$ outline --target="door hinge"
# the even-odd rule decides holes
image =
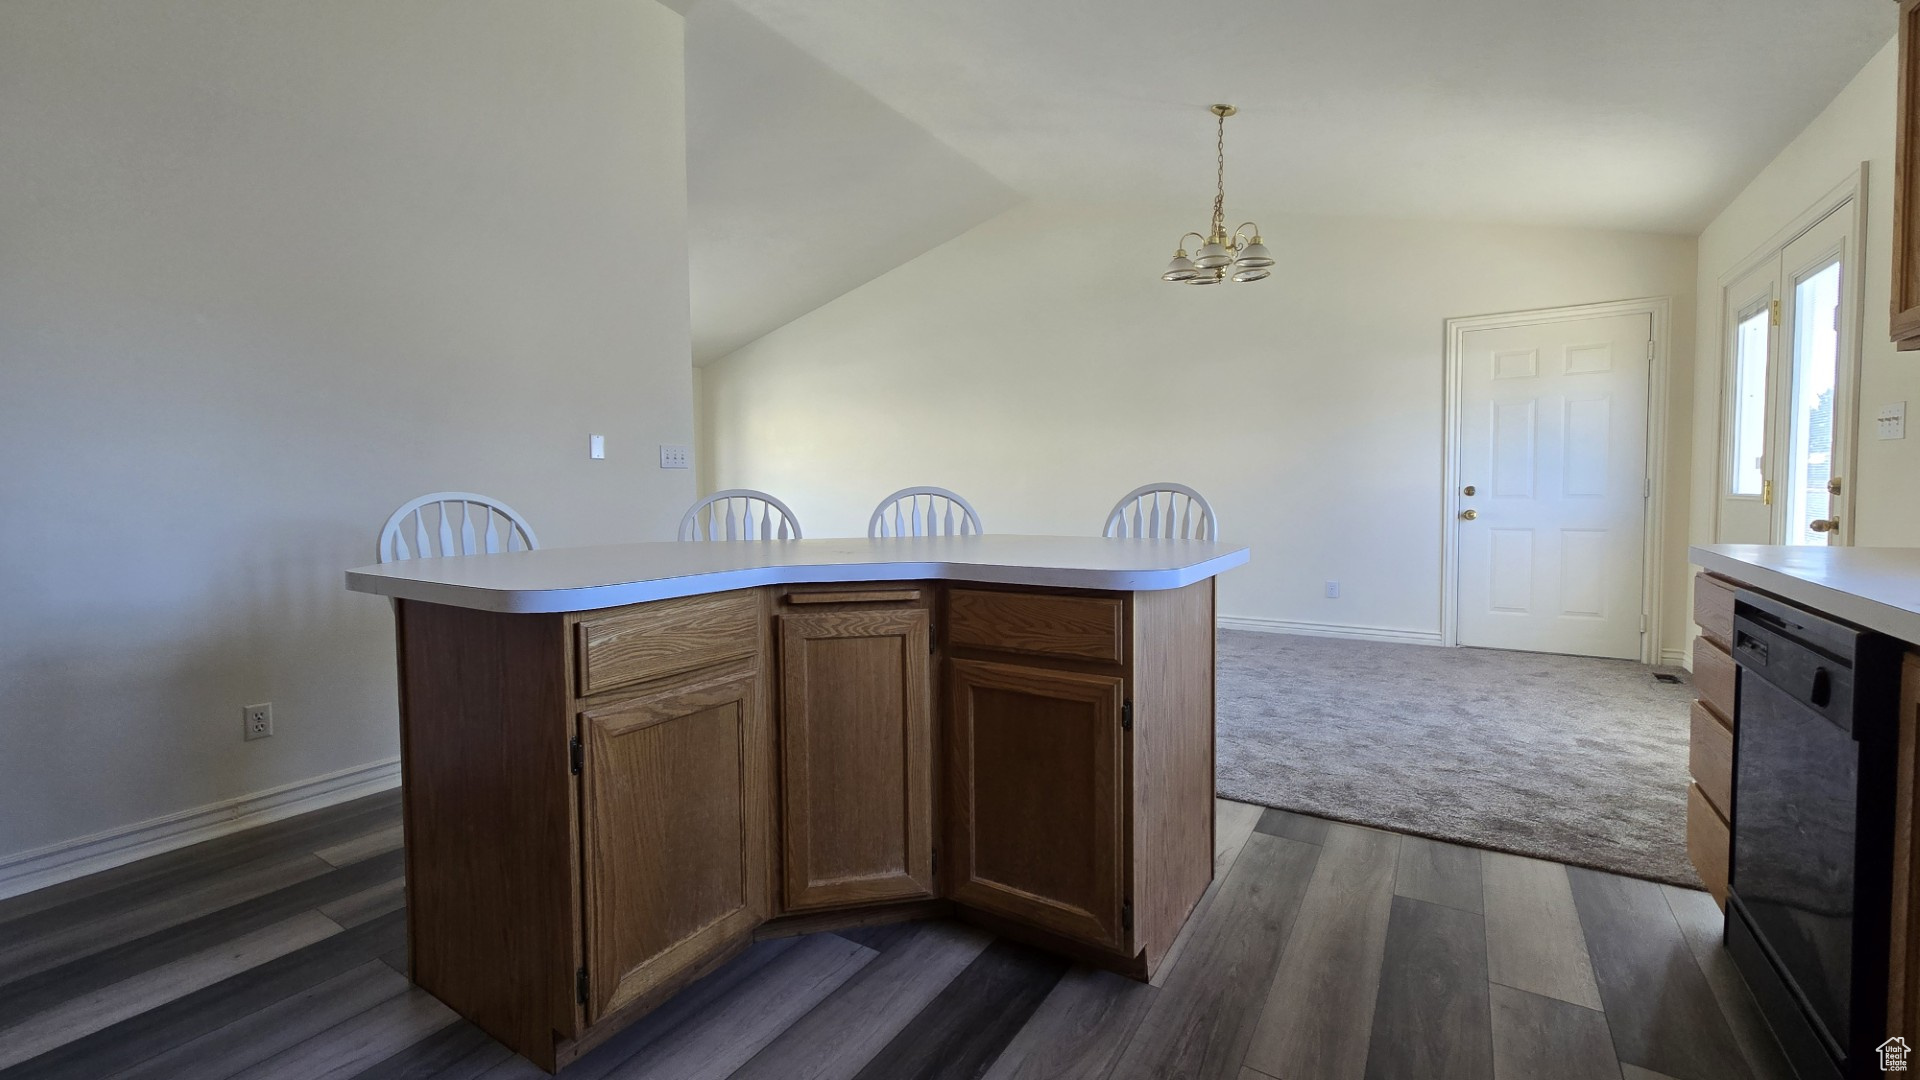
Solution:
[[[1640,632],[1644,634],[1647,630],[1647,617],[1644,612],[1640,617],[1640,621],[1639,628]]]
[[[1650,498],[1651,492],[1651,478],[1647,477],[1643,479],[1643,499]]]
[[[578,1004],[585,1005],[588,1001],[588,976],[586,967],[579,967],[576,974],[576,999]]]
[[[1133,727],[1133,704],[1130,699],[1124,701],[1121,710],[1121,725],[1123,730],[1131,731]]]
[[[1654,360],[1656,355],[1655,343],[1651,338],[1647,343],[1647,359],[1650,361]]]
[[[1133,928],[1133,910],[1130,900],[1122,903],[1121,912],[1121,928],[1125,931],[1131,931]]]
[[[1781,325],[1781,302],[1777,299],[1773,299],[1770,305],[1771,321],[1771,325],[1777,327]]]
[[[1773,483],[1771,479],[1764,479],[1763,484],[1762,499],[1763,505],[1771,506],[1773,502]]]
[[[575,736],[569,741],[569,752],[570,772],[574,775],[580,775],[583,769],[583,745],[579,737]]]

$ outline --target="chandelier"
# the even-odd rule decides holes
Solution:
[[[1175,255],[1161,276],[1166,281],[1199,285],[1216,284],[1226,280],[1237,282],[1255,281],[1268,277],[1274,262],[1253,221],[1244,223],[1229,236],[1224,228],[1224,120],[1238,111],[1233,105],[1215,104],[1211,111],[1217,116],[1217,180],[1209,235],[1190,232],[1181,236]],[[1188,235],[1203,241],[1191,259],[1183,246]]]

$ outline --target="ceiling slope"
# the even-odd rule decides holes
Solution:
[[[1228,125],[1227,192],[1235,204],[1307,213],[1484,220],[1680,233],[1694,233],[1823,108],[1893,33],[1896,5],[1884,0],[1381,0],[1363,4],[1312,0],[1062,0],[737,0],[750,13],[1029,198],[1190,200],[1203,212],[1212,195],[1214,134],[1206,105],[1225,100],[1242,108]]]
[[[1020,201],[1017,193],[910,120],[725,0],[700,0],[686,12],[686,43],[691,299],[695,363],[717,358],[958,235]]]

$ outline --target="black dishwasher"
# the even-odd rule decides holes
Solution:
[[[1736,601],[1733,656],[1738,665],[1727,945],[1801,1080],[1880,1076],[1875,1047],[1892,1033],[1884,1031],[1886,1019],[1898,686],[1901,647],[1890,639],[1759,594],[1741,592]]]

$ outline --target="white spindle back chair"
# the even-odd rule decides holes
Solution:
[[[768,493],[751,489],[728,489],[716,492],[695,503],[681,520],[678,536],[680,541],[797,540],[803,537],[796,515],[782,501]]]
[[[539,548],[535,533],[524,517],[496,498],[465,492],[438,492],[416,498],[403,505],[388,520],[379,539],[379,561],[383,563],[416,558],[532,550]]]
[[[1191,487],[1170,481],[1145,485],[1130,492],[1119,501],[1107,517],[1103,536],[1115,538],[1218,540],[1218,518],[1207,500]]]
[[[878,506],[870,519],[868,534],[870,538],[897,536],[978,535],[983,531],[980,517],[970,503],[957,493],[943,488],[924,486],[906,488],[887,496]]]

